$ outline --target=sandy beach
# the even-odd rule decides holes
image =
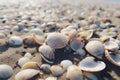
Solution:
[[[59,47],[61,48],[52,48],[54,53],[55,53],[55,58],[54,63],[49,65],[60,65],[60,62],[67,59],[72,61],[73,64],[78,66],[78,63],[85,58],[92,55],[85,48],[85,47],[88,42],[93,40],[97,40],[100,41],[100,37],[104,35],[111,36],[109,37],[113,39],[113,41],[117,40],[116,42],[118,46],[119,47],[114,49],[116,49],[116,51],[112,51],[114,54],[118,50],[120,56],[120,2],[112,2],[112,0],[108,2],[103,0],[102,1],[98,0],[74,0],[76,1],[70,0],[29,0],[31,1],[25,0],[11,0],[11,2],[7,1],[8,0],[4,0],[0,2],[0,65],[2,64],[6,64],[12,67],[13,71],[13,75],[8,79],[2,79],[1,76],[1,72],[0,75],[0,80],[16,80],[15,77],[16,74],[21,71],[21,68],[19,64],[19,59],[23,57],[26,53],[30,53],[33,57],[29,60],[36,62],[39,66],[39,67],[43,64],[49,64],[49,63],[43,60],[39,51],[39,47],[43,45],[43,44],[50,45],[47,41],[47,37],[50,33],[57,32],[61,33],[66,34],[69,47],[73,39],[71,39],[71,35],[69,36],[70,33],[66,33],[64,32],[67,27],[72,26],[71,29],[73,29],[79,33],[85,30],[86,31],[93,30],[93,35],[88,39],[87,40],[85,35],[85,44],[82,48],[87,53],[83,56],[79,55],[79,54],[76,55],[73,53],[78,51],[70,48],[66,49],[66,43],[65,46],[61,47],[62,43]],[[120,66],[115,65],[115,64],[110,62],[109,60],[105,58],[105,55],[103,55],[103,59],[99,61],[103,61],[106,65],[105,69],[102,70],[97,72],[89,72],[96,77],[95,78],[85,78],[86,74],[83,74],[83,80],[120,80]],[[64,71],[61,75],[57,77],[52,74],[52,73],[48,74],[44,74],[46,73],[42,72],[38,78],[38,76],[34,78],[26,79],[29,80],[47,80],[46,78],[52,76],[58,78],[54,80],[72,80],[74,79],[66,79],[66,75],[67,71]],[[23,42],[16,46],[17,42],[19,44],[19,39],[18,42],[12,41],[12,39],[10,44],[10,38],[13,36],[17,36],[21,38]],[[89,28],[93,24],[99,25],[99,27],[95,27]],[[35,35],[39,35],[40,37],[37,41]],[[35,29],[41,29],[37,31]],[[117,60],[120,61],[120,57]],[[120,65],[118,61],[117,64]],[[81,72],[85,73],[83,70]],[[48,79],[48,80],[52,80],[53,79]],[[79,80],[80,79],[76,79],[74,80]],[[66,32],[70,31],[66,30]],[[98,37],[94,36],[97,35]],[[101,33],[104,32],[106,33]],[[25,37],[28,36],[30,37]]]

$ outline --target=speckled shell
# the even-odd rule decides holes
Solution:
[[[54,32],[55,33],[50,33],[47,37],[46,39],[46,43],[53,48],[58,49],[58,48],[62,48],[66,46],[68,40],[67,40],[66,36],[60,33]]]
[[[90,54],[98,58],[102,58],[105,50],[104,45],[99,41],[90,41],[86,44],[85,48]]]
[[[15,80],[28,80],[34,77],[35,76],[40,74],[40,71],[32,69],[26,69],[24,70],[23,70],[19,72],[15,75]]]
[[[104,68],[105,70],[106,64],[105,63],[101,61],[96,61],[98,62],[94,61],[94,57],[87,57],[85,58],[81,61],[80,60],[79,66],[81,70],[89,72],[98,72],[103,70]]]
[[[38,63],[36,62],[31,61],[26,63],[22,66],[21,70],[22,68],[22,70],[27,69],[33,69],[40,70],[40,67]]]
[[[0,79],[5,79],[5,80],[10,78],[13,74],[13,70],[11,66],[5,64],[1,64],[0,67]]]
[[[63,74],[63,70],[62,67],[61,67],[57,65],[52,65],[54,66],[51,66],[50,70],[54,76],[61,76]]]
[[[66,75],[66,79],[69,80],[83,80],[83,77],[81,69],[75,65],[72,65],[68,67]]]
[[[22,45],[23,41],[22,38],[21,38],[18,36],[12,36],[10,37],[8,42],[10,46],[18,46]]]

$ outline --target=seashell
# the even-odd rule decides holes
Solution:
[[[23,28],[22,26],[14,26],[13,29],[13,31],[19,32],[24,29]]]
[[[87,72],[83,72],[84,76],[88,79],[86,80],[98,80],[97,75],[96,77],[93,73]]]
[[[100,41],[104,43],[105,42],[110,40],[110,36],[101,36],[100,39]]]
[[[98,58],[102,58],[105,50],[104,45],[99,41],[90,41],[86,44],[85,48],[90,54]]]
[[[28,33],[29,31],[29,29],[28,28],[25,28],[24,27],[23,32]]]
[[[65,35],[64,35],[60,33],[55,32],[53,33],[52,33],[48,35],[46,40],[46,44],[55,49],[57,49],[65,47],[68,41]]]
[[[106,49],[110,51],[114,51],[119,49],[119,45],[114,41],[108,40],[110,41],[106,41],[104,44],[105,48]]]
[[[43,35],[43,31],[42,30],[38,28],[35,28],[31,30],[31,33],[34,33],[36,35],[40,35],[38,36]]]
[[[28,52],[23,56],[28,58],[31,59],[34,57],[29,53]]]
[[[73,65],[72,61],[68,60],[63,60],[62,62],[61,60],[60,66],[64,67],[62,68],[66,70],[67,70],[68,67],[72,65]]]
[[[5,32],[0,32],[0,39],[3,39],[7,37],[7,34],[3,33]]]
[[[93,30],[89,30],[87,31],[83,31],[78,33],[78,36],[82,39],[86,40],[90,39],[93,35],[94,31],[93,33]]]
[[[75,54],[82,56],[80,57],[84,57],[86,54],[86,53],[84,49],[78,49],[77,51],[73,53],[73,54],[77,55]]]
[[[34,40],[36,44],[42,45],[45,41],[45,36],[34,35]]]
[[[48,77],[44,80],[57,80],[57,77]]]
[[[40,70],[40,67],[38,63],[33,61],[29,61],[31,62],[27,62],[22,66],[21,70],[28,69],[33,69]]]
[[[95,24],[91,24],[93,25],[90,25],[90,29],[94,30],[95,31],[99,29],[99,26]]]
[[[29,80],[33,78],[34,80],[35,80],[35,79],[37,75],[38,77],[40,75],[40,71],[32,69],[26,69],[24,70],[23,70],[19,72],[15,75],[15,80]],[[35,78],[34,78],[34,77],[35,77]]]
[[[22,45],[23,41],[22,38],[21,38],[18,36],[11,36],[8,41],[9,45],[12,46],[18,46]]]
[[[40,68],[44,73],[49,74],[50,72],[50,67],[52,67],[48,64],[42,64],[40,67]]]
[[[61,76],[63,74],[63,70],[60,66],[56,65],[52,65],[54,66],[51,66],[50,70],[52,73],[52,75],[57,76]]]
[[[28,35],[30,36],[25,36],[23,40],[23,42],[25,45],[32,46],[36,44],[34,40],[34,39],[33,35]]]
[[[43,44],[43,45],[38,48],[40,49],[38,49],[41,54],[41,56],[45,61],[49,63],[49,62],[52,63],[54,62],[50,61],[49,61],[50,60],[54,60],[55,59],[55,55],[52,48],[49,46],[45,44]],[[47,59],[48,59],[50,59],[48,60]]]
[[[11,66],[4,64],[0,64],[0,79],[5,80],[10,78],[13,74],[13,70]]]
[[[85,44],[83,40],[78,38],[74,38],[70,43],[70,47],[75,51],[84,47]]]
[[[30,61],[31,60],[27,57],[23,57],[19,59],[17,63],[17,65],[19,65],[21,67],[26,63]]]
[[[105,57],[113,64],[117,66],[120,66],[120,51],[112,52],[108,52],[108,50],[106,50],[105,53]]]
[[[72,65],[68,67],[66,75],[66,80],[83,80],[83,77],[81,69],[77,66],[76,65]]]
[[[7,41],[6,39],[0,39],[0,47],[2,47],[6,46],[8,42]]]
[[[98,72],[103,70],[104,68],[105,70],[106,64],[104,62],[100,61],[95,61],[95,58],[93,57],[86,57],[86,58],[81,61],[80,60],[79,66],[81,70],[89,72]]]

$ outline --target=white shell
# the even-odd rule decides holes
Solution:
[[[114,51],[118,49],[119,49],[119,45],[114,41],[109,40],[111,41],[106,41],[104,44],[104,45],[107,50]]]
[[[51,66],[50,70],[54,76],[59,76],[63,74],[63,69],[61,67],[57,65],[52,65],[54,66]]]
[[[42,55],[46,58],[50,59],[54,59],[55,57],[55,55],[51,47],[45,44],[43,44],[43,45],[39,47],[39,51],[41,54]]]
[[[106,50],[105,53],[105,57],[112,63],[117,66],[120,66],[120,52],[115,52],[111,53],[107,51],[109,50]]]
[[[45,36],[35,35],[34,36],[34,41],[38,44],[40,45],[44,43],[45,41]]]
[[[83,80],[83,77],[81,69],[77,66],[76,65],[72,65],[68,67],[66,75],[66,79],[71,80]]]
[[[86,44],[85,48],[90,54],[98,58],[102,58],[105,50],[104,47],[104,45],[99,41],[90,41]]]
[[[24,56],[24,57],[28,57],[26,58],[32,59],[33,57],[28,51]]]
[[[62,68],[66,70],[67,68],[73,64],[72,61],[68,60],[63,60],[62,62],[61,60],[60,66],[64,67]]]
[[[5,80],[9,78],[13,75],[13,70],[11,66],[10,68],[10,66],[5,64],[1,64],[0,67],[0,79],[5,79]]]
[[[27,57],[23,57],[18,60],[18,65],[21,67],[26,63],[30,61],[31,60]]]
[[[19,36],[11,36],[9,39],[9,45],[12,46],[18,46],[22,45],[23,41]]]
[[[48,77],[44,80],[57,80],[57,77]]]
[[[6,38],[8,36],[4,33],[0,32],[0,39]]]
[[[64,35],[60,33],[54,32],[55,33],[51,33],[47,36],[46,43],[53,48],[55,48],[56,49],[65,47],[68,41],[65,35]]]
[[[86,53],[84,49],[78,49],[77,51],[72,54],[74,54],[81,55],[79,56],[83,57],[87,54]]]
[[[105,63],[101,61],[96,61],[98,62],[94,61],[94,58],[92,57],[86,57],[86,58],[81,61],[80,60],[79,67],[82,69],[80,70],[91,72],[95,72],[102,71],[106,66],[106,64]]]
[[[32,69],[26,69],[24,70],[23,70],[19,72],[15,75],[15,80],[26,80],[30,79],[36,75],[40,74],[40,71]]]
[[[31,30],[31,33],[35,33],[37,35],[43,35],[43,31],[38,28],[35,28]]]

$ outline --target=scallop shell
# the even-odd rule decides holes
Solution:
[[[41,57],[47,62],[49,63],[49,60],[54,60],[55,59],[55,55],[52,48],[49,46],[45,44],[43,44],[43,45],[39,47],[39,52],[41,53]],[[46,60],[49,59],[48,61]]]
[[[57,77],[48,77],[44,80],[57,80]]]
[[[117,66],[120,66],[120,51],[116,52],[108,52],[108,50],[106,50],[105,53],[105,57],[113,64]]]
[[[81,61],[80,60],[79,66],[81,70],[89,72],[98,72],[103,70],[104,68],[105,70],[106,64],[104,62],[100,61],[95,61],[94,57],[86,57],[86,58]]]
[[[31,60],[27,57],[23,57],[19,59],[17,63],[21,68],[25,63],[26,63],[30,61]]]
[[[110,51],[114,51],[119,49],[119,45],[114,41],[109,40],[111,41],[107,41],[104,43],[105,49],[106,49]]]
[[[46,43],[53,48],[56,49],[62,48],[66,46],[68,40],[67,40],[66,36],[60,33],[55,32],[53,33],[52,33],[47,36]]]
[[[36,62],[31,61],[26,63],[22,66],[21,70],[22,68],[22,70],[27,69],[33,69],[40,70],[40,67],[38,63]]]
[[[22,38],[21,38],[18,36],[12,36],[10,37],[8,42],[10,46],[18,46],[22,45],[23,41]]]
[[[68,67],[66,75],[66,79],[69,80],[83,80],[83,77],[81,69],[75,65],[72,65]]]
[[[60,66],[56,65],[52,65],[54,66],[51,66],[50,70],[52,73],[52,75],[57,76],[61,76],[63,74],[63,70]]]
[[[90,54],[98,58],[102,58],[105,50],[104,45],[99,41],[90,41],[86,44],[85,48]]]
[[[40,68],[44,73],[49,74],[50,72],[50,67],[52,67],[48,64],[42,64],[40,67]]]
[[[29,80],[36,76],[39,76],[40,75],[40,71],[32,69],[26,69],[24,70],[23,70],[19,72],[15,75],[15,80]],[[35,80],[35,78],[33,79]]]
[[[5,80],[10,78],[13,74],[13,70],[11,66],[5,64],[1,64],[0,67],[0,79],[4,80],[3,79]]]
[[[67,68],[73,64],[72,61],[68,60],[63,60],[62,62],[61,60],[60,66],[64,67],[62,68],[66,70],[67,70]]]

